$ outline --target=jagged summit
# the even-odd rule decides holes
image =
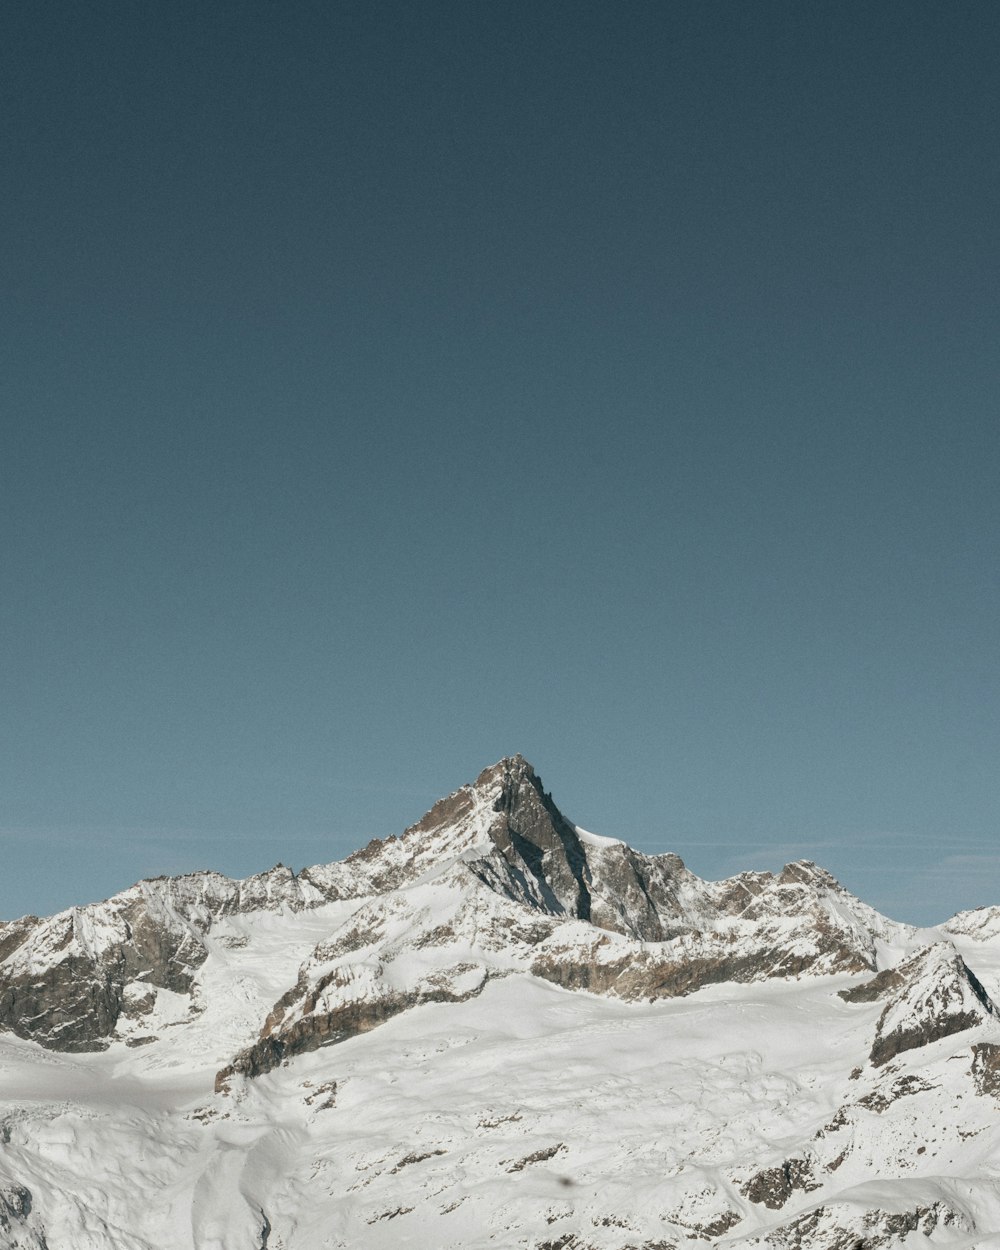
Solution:
[[[463,786],[438,802],[419,820],[405,830],[402,837],[419,837],[426,842],[449,833],[457,826],[461,827],[476,813],[490,812],[504,815],[513,827],[538,823],[543,809],[553,826],[562,825],[571,828],[543,787],[541,779],[531,764],[520,753],[504,758],[483,770],[473,783]],[[486,834],[500,829],[502,822],[489,821],[480,827]]]
[[[973,1028],[998,1015],[997,1008],[979,980],[966,964],[950,941],[937,941],[916,950],[900,965],[883,971],[871,980],[839,994],[848,1002],[884,1001],[885,1005],[878,1021],[870,1058],[873,1066],[880,1067],[902,1052],[924,1046],[955,1033]]]
[[[547,810],[555,823],[566,823],[542,785],[541,780],[530,763],[520,753],[504,758],[481,772],[474,782],[464,785],[433,805],[423,817],[405,830],[401,838],[418,840],[428,847],[436,840],[453,838],[456,830],[473,832],[481,837],[492,837],[503,822],[492,819],[492,815],[503,813],[516,824],[536,822],[538,806]]]

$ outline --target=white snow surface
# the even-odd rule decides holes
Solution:
[[[584,829],[579,826],[574,826],[575,831],[580,840],[587,846],[598,847],[606,846],[625,845],[621,840],[593,833]]]
[[[457,1004],[423,1006],[338,1046],[314,1051],[225,1095],[213,1095],[214,1062],[204,1021],[200,1048],[172,1041],[133,1052],[118,1044],[102,1055],[66,1057],[17,1040],[0,1041],[0,1075],[6,1095],[0,1183],[27,1187],[50,1250],[285,1248],[534,1246],[568,1233],[601,1250],[648,1244],[706,1245],[696,1230],[739,1216],[715,1246],[765,1245],[768,1232],[818,1208],[862,1229],[871,1212],[908,1212],[940,1204],[941,1219],[920,1245],[984,1247],[1000,1228],[996,1102],[975,1097],[968,1074],[971,1038],[949,1038],[894,1071],[847,1078],[853,1059],[862,1063],[879,1005],[849,1006],[834,992],[856,976],[710,988],[684,999],[654,1004],[626,1004],[513,976],[490,984],[478,998]],[[742,1190],[752,1174],[792,1156],[811,1160],[819,1186],[774,1211],[748,1200]],[[878,1110],[863,1100],[916,1074],[926,1086]],[[265,935],[257,954],[274,953],[273,935]]]

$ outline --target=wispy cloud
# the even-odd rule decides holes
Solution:
[[[968,834],[913,834],[903,831],[875,831],[863,830],[834,834],[825,834],[814,837],[804,834],[791,837],[748,835],[742,837],[702,838],[695,835],[660,835],[650,838],[635,839],[637,844],[649,849],[668,849],[732,848],[750,852],[759,851],[778,853],[788,850],[829,850],[863,848],[869,850],[886,846],[933,848],[952,853],[959,849],[975,853],[987,842],[986,838]]]
[[[249,777],[255,784],[262,781],[275,782],[300,788],[307,791],[322,790],[370,795],[392,795],[415,799],[428,804],[432,803],[442,796],[424,788],[379,784],[361,784],[349,781],[343,781],[322,772],[296,772],[292,770],[270,769],[261,770],[233,769],[231,775]]]
[[[189,828],[80,826],[0,827],[0,845],[15,843],[37,847],[42,846],[68,850],[85,844],[88,850],[114,850],[126,845],[164,846],[225,844],[234,841],[253,844],[274,844],[276,833],[246,833],[241,831],[209,832]]]
[[[931,865],[926,865],[923,870],[930,876],[946,873],[957,875],[963,875],[989,873],[1000,873],[1000,853],[993,852],[989,853],[961,854],[946,855],[939,861]]]

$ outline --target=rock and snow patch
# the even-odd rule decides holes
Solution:
[[[843,993],[847,1001],[886,1000],[878,1020],[870,1053],[871,1064],[879,1068],[901,1053],[928,1045],[955,1034],[997,1019],[998,1011],[979,981],[950,942],[941,941],[919,950],[898,966],[882,973],[865,985]]]

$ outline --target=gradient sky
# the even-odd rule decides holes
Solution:
[[[397,832],[501,755],[522,751],[572,820],[650,851],[674,850],[706,878],[812,857],[890,915],[924,924],[1000,898],[998,693],[1000,9],[995,3],[719,2],[144,2],[7,5],[0,21],[0,458],[2,686],[0,917],[103,898],[142,876],[214,867],[232,875],[338,859],[373,836]]]

